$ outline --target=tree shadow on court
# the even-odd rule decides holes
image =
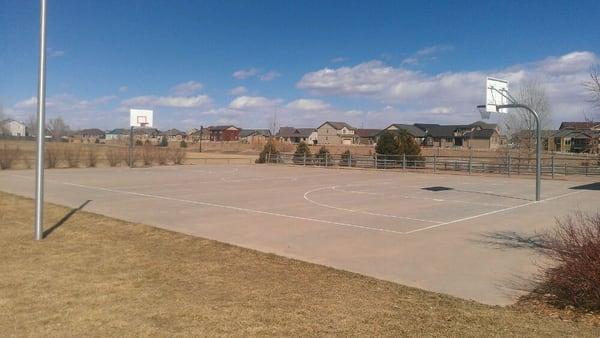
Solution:
[[[488,232],[479,234],[477,238],[470,240],[473,242],[486,245],[498,249],[528,249],[538,251],[545,249],[546,247],[541,234],[533,233],[535,234],[526,234],[513,231],[497,231],[495,232]]]
[[[591,190],[596,191],[600,190],[600,182],[595,182],[597,183],[593,183],[587,184],[571,187],[568,189],[577,190]]]
[[[86,200],[86,201],[79,206],[79,207],[72,209],[56,223],[52,226],[44,231],[43,234],[44,239],[61,226],[75,214],[79,211],[83,209],[85,206],[91,202],[91,200]]]

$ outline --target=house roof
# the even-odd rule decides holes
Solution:
[[[535,131],[533,130],[521,130],[513,135],[513,138],[519,138],[523,137],[524,138],[535,137]],[[560,130],[541,130],[541,137],[544,138],[552,137],[557,134]]]
[[[186,135],[186,133],[174,128],[173,128],[166,131],[161,132],[160,135],[165,136],[177,136],[181,135],[182,136]]]
[[[316,129],[318,129],[322,127],[323,125],[327,124],[331,125],[334,129],[339,130],[346,128],[351,130],[355,130],[355,128],[354,128],[347,123],[345,122],[325,121],[327,122],[325,122]]]
[[[89,129],[83,129],[77,132],[76,135],[80,135],[97,136],[104,136],[105,134],[105,132],[99,129],[95,128],[91,128]]]
[[[128,129],[120,128],[116,128],[118,129],[114,129],[106,133],[107,134],[118,135],[122,135],[129,134],[129,130]]]
[[[594,134],[583,131],[579,131],[570,129],[563,129],[555,132],[552,136],[553,137],[566,138],[564,137],[575,138],[580,138],[585,139],[592,138]]]
[[[239,130],[241,130],[241,128],[236,127],[233,125],[220,125],[216,126],[209,126],[208,129],[212,131],[213,130],[225,130],[233,127]]]
[[[312,133],[316,131],[314,128],[303,128],[285,127],[281,127],[276,135],[278,137],[285,137],[283,138],[295,137],[308,138]]]
[[[474,130],[465,134],[465,138],[478,139],[490,139],[495,133],[497,134],[496,130],[494,129],[481,129],[477,130]]]
[[[9,119],[0,120],[0,125],[2,125],[13,122],[20,124],[24,126],[25,126],[25,122],[24,124],[23,122],[8,118]]]
[[[396,132],[395,130],[386,130],[389,128],[393,126],[399,130],[403,130],[407,132],[409,134],[414,137],[423,137],[425,136],[425,132],[421,129],[413,125],[403,124],[393,124],[389,126],[384,130],[381,132],[385,131]]]
[[[474,126],[472,127],[478,126],[482,129],[497,129],[497,124],[492,123],[488,123],[481,121],[477,121],[475,122],[470,124],[470,126]]]
[[[439,124],[435,124],[419,123],[415,123],[414,126],[426,132],[432,127],[439,126]]]
[[[266,129],[242,129],[240,132],[240,137],[247,137],[253,135],[271,136],[271,134],[270,130]]]
[[[357,129],[356,131],[356,135],[360,137],[374,137],[381,132],[381,129]]]
[[[435,137],[445,138],[454,137],[454,133],[459,130],[469,130],[474,127],[468,125],[440,125],[436,126],[432,126],[428,131],[428,135]]]
[[[565,129],[575,129],[582,130],[595,128],[599,128],[600,126],[600,122],[591,122],[587,121],[589,122],[562,122],[559,128],[560,130]]]

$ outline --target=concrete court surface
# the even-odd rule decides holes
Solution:
[[[85,210],[298,259],[326,265],[408,285],[490,304],[510,304],[519,292],[514,291],[515,281],[530,277],[535,271],[539,258],[534,251],[523,247],[528,241],[519,241],[555,224],[555,217],[562,217],[575,210],[596,211],[600,208],[600,189],[591,181],[543,180],[542,202],[534,203],[534,179],[474,176],[264,165],[194,165],[130,169],[126,168],[58,169],[46,171],[46,200],[74,208],[91,199]],[[0,171],[0,190],[32,197],[34,189],[33,171]],[[433,191],[422,188],[441,187],[448,190]]]

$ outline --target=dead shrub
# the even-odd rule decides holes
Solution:
[[[73,146],[65,145],[67,146],[63,146],[63,158],[69,168],[75,168],[79,167],[80,163],[82,150],[80,146],[76,145],[71,145]]]
[[[600,311],[600,213],[588,214],[578,212],[564,220],[557,221],[557,227],[552,231],[542,236],[543,249],[541,253],[553,263],[550,267],[543,268],[539,276],[534,294],[543,295],[546,301],[558,307],[572,306],[591,311]]]
[[[19,147],[14,148],[10,147],[7,146],[9,145],[4,145],[0,150],[0,169],[5,170],[5,169],[9,169],[13,167],[15,161],[17,161],[20,156],[21,152],[19,148]]]
[[[107,150],[105,155],[107,160],[108,164],[112,167],[118,166],[121,162],[123,162],[127,160],[127,153],[122,149],[112,147]]]
[[[45,160],[46,168],[55,168],[57,167],[59,163],[60,146],[58,143],[48,143],[45,148]]]
[[[183,164],[183,162],[186,156],[186,152],[184,149],[180,148],[176,148],[171,150],[170,149],[169,156],[174,165],[179,165]]]
[[[98,153],[98,149],[94,146],[89,146],[86,154],[87,166],[90,167],[96,167],[98,163],[99,154]]]
[[[147,166],[151,166],[156,160],[156,148],[150,145],[144,145],[141,152],[141,157],[144,165]]]
[[[156,158],[159,165],[167,165],[169,157],[169,151],[171,151],[167,148],[157,148],[156,151]]]

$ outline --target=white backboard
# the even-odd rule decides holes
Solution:
[[[507,97],[508,95],[508,81],[490,77],[486,77],[486,112],[492,112],[507,113],[507,109],[498,109],[497,106],[500,105],[505,105],[510,103]]]
[[[130,127],[153,127],[153,110],[137,109],[130,109]]]

